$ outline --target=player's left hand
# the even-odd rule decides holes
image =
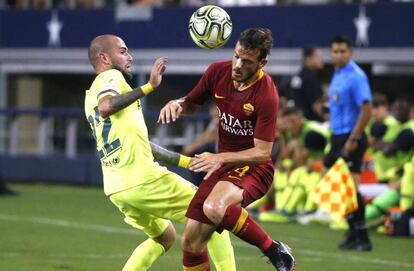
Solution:
[[[189,169],[195,172],[207,172],[204,178],[204,179],[208,179],[213,173],[223,165],[223,162],[220,156],[220,154],[216,154],[205,152],[201,154],[196,154],[194,158],[193,157],[190,163]]]
[[[151,72],[149,82],[155,90],[161,83],[163,74],[164,74],[166,68],[166,64],[168,59],[167,57],[159,57],[154,63]]]

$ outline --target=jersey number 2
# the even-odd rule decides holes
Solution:
[[[109,117],[103,120],[103,127],[101,136],[104,144],[102,149],[98,150],[98,154],[101,159],[108,156],[121,147],[120,140],[116,138],[113,142],[108,142],[109,133],[112,125],[111,119]],[[95,116],[89,115],[87,119],[92,129],[93,136],[97,142],[96,126],[102,122],[97,107],[95,107],[94,110],[95,112]]]

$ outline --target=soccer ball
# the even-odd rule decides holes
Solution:
[[[212,49],[217,48],[223,45],[227,42],[231,35],[232,31],[232,22],[230,17],[225,10],[217,6],[211,5],[206,5],[196,10],[192,15],[189,22],[189,32],[193,41],[200,47],[206,49]]]

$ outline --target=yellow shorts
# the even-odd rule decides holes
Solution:
[[[175,173],[169,172],[159,179],[149,183],[145,183],[129,189],[110,195],[110,199],[119,209],[125,216],[124,221],[134,227],[144,231],[150,238],[154,238],[160,236],[165,230],[171,221],[178,222],[184,224],[186,220],[185,214],[189,204],[195,193],[196,187]]]

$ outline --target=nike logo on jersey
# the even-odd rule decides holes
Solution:
[[[217,93],[216,91],[214,97],[218,99],[225,99],[225,96],[221,96],[217,94]]]

